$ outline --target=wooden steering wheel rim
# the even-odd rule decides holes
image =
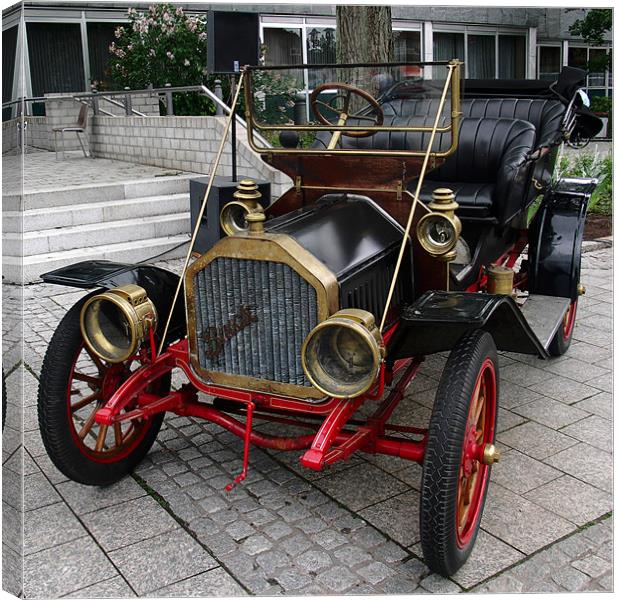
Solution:
[[[371,106],[376,110],[376,122],[374,126],[381,126],[384,121],[384,114],[376,99],[368,92],[355,86],[344,83],[326,83],[320,85],[313,90],[310,96],[310,104],[314,113],[322,125],[333,126],[332,122],[328,121],[320,111],[317,106],[318,98],[319,94],[326,90],[339,89],[347,91],[350,95],[354,94],[362,97]],[[371,135],[375,132],[369,131],[349,131],[343,130],[340,134],[352,137],[366,137]]]

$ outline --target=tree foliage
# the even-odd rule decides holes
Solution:
[[[605,41],[605,34],[612,29],[612,9],[593,9],[588,11],[584,18],[576,20],[569,28],[569,32],[573,35],[582,38],[589,46],[602,46]],[[591,60],[587,66],[590,71],[603,71],[608,69],[610,65],[611,57],[610,53]]]
[[[170,4],[155,4],[143,13],[131,7],[128,12],[129,25],[116,28],[115,34],[116,40],[109,46],[110,58],[109,65],[112,78],[119,86],[134,89],[143,89],[149,86],[162,87],[168,83],[174,86],[182,86],[206,84],[212,86],[216,77],[207,77],[206,22],[199,17],[186,15],[181,7],[176,7]],[[214,114],[214,104],[198,93],[174,95],[175,114]]]

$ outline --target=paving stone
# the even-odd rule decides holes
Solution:
[[[217,566],[216,560],[183,530],[178,529],[113,551],[108,555],[137,593],[143,595]]]
[[[589,556],[584,558],[577,560],[572,563],[572,566],[582,572],[592,577],[598,577],[611,571],[613,564],[597,556]]]
[[[263,528],[263,532],[272,539],[276,541],[292,533],[293,529],[285,523],[278,521],[276,521],[268,525]]]
[[[531,422],[526,422],[510,430],[500,433],[497,437],[498,441],[532,457],[538,459],[544,459],[565,449],[578,443],[574,438],[537,423]]]
[[[407,485],[372,465],[358,465],[335,475],[322,478],[315,482],[317,486],[352,510],[358,510],[407,490]]]
[[[373,557],[383,562],[390,563],[398,563],[409,557],[408,553],[395,543],[388,541],[386,543],[372,549],[371,553]]]
[[[513,409],[515,413],[524,417],[542,424],[554,429],[558,429],[587,417],[587,413],[577,408],[549,398],[544,398],[522,405]]]
[[[91,598],[95,599],[104,598],[120,598],[135,597],[136,594],[121,576],[112,577],[112,578],[78,590],[62,597],[65,598]]]
[[[86,486],[70,480],[57,485],[57,489],[69,506],[79,515],[84,514],[125,502],[146,495],[145,491],[132,477],[125,477],[118,482],[109,486],[102,487],[96,486]]]
[[[480,528],[474,548],[468,560],[451,578],[467,590],[524,558],[524,554]]]
[[[500,376],[502,381],[504,380],[518,385],[522,385],[528,387],[532,387],[533,384],[541,382],[548,378],[548,374],[541,369],[517,361],[500,370]]]
[[[294,535],[286,538],[279,543],[279,547],[292,557],[297,556],[309,548],[313,545],[308,537],[301,533],[298,533]]]
[[[176,529],[178,525],[170,515],[162,510],[161,506],[150,496],[145,496],[117,505],[84,515],[83,520],[86,526],[106,551],[110,551],[151,538],[158,534]]]
[[[97,545],[90,537],[84,537],[55,547],[47,549],[27,557],[24,562],[24,589],[26,597],[38,597],[55,598],[112,578],[117,575],[116,569]]]
[[[590,445],[609,453],[613,451],[612,428],[612,422],[596,415],[592,415],[573,424],[563,428],[562,432]]]
[[[188,597],[227,597],[248,595],[244,589],[223,568],[219,567],[170,585],[166,587],[156,590],[152,595],[156,597],[171,597],[175,598]]]
[[[360,511],[360,515],[375,526],[379,530],[384,532],[396,541],[405,546],[409,546],[419,540],[419,525],[418,521],[419,501],[419,494],[415,491],[410,491]]]
[[[307,572],[313,573],[317,573],[333,564],[329,554],[323,550],[309,550],[295,558],[296,564]]]
[[[352,544],[346,544],[346,545],[338,548],[334,553],[334,555],[340,562],[349,567],[353,567],[359,564],[366,563],[372,560],[372,555],[366,551]]]
[[[582,572],[570,565],[565,565],[550,574],[553,581],[564,589],[570,591],[580,591],[591,581],[591,577]]]
[[[62,500],[54,488],[42,473],[38,473],[25,477],[23,486],[24,492],[24,509],[31,510],[55,503]]]
[[[243,521],[235,521],[226,528],[226,532],[233,539],[238,542],[239,541],[249,537],[257,532],[252,526],[247,523]]]
[[[272,543],[265,537],[261,535],[253,535],[245,540],[240,544],[240,548],[246,553],[250,555],[255,555],[265,551],[272,547]]]
[[[381,582],[385,579],[395,574],[394,570],[382,563],[378,562],[373,562],[363,567],[357,569],[357,573],[370,584],[375,585]]]
[[[613,506],[612,496],[590,485],[568,475],[564,476],[539,487],[523,496],[529,500],[579,525],[583,525],[612,510]]]
[[[605,392],[600,392],[599,394],[583,400],[574,404],[574,407],[590,413],[595,414],[604,418],[611,420],[613,416],[613,399],[612,394]]]
[[[460,592],[461,590],[459,586],[453,582],[437,574],[434,573],[421,580],[420,585],[421,587],[430,592],[440,594],[451,594]]]
[[[580,443],[547,458],[544,462],[574,477],[610,493],[612,492],[612,456],[584,443]]]
[[[316,578],[317,582],[323,585],[328,589],[334,592],[339,593],[343,592],[359,582],[358,576],[344,566],[336,566],[322,573]]]
[[[23,550],[25,555],[31,554],[89,535],[65,504],[57,503],[31,511],[27,511],[24,515],[24,527]]]
[[[525,554],[529,554],[550,543],[566,535],[574,530],[574,525],[568,521],[558,516],[498,485],[494,484],[489,486],[488,496],[481,523],[482,528]]]
[[[294,567],[292,567],[275,575],[273,579],[287,592],[294,592],[312,583],[312,579],[309,575]]]
[[[583,399],[599,393],[599,389],[597,389],[591,385],[573,381],[561,376],[549,375],[546,372],[546,377],[540,382],[531,385],[531,389],[549,397],[567,404],[573,404]]]
[[[561,477],[562,473],[540,461],[534,459],[515,450],[509,450],[502,455],[499,463],[494,465],[491,472],[491,481],[496,483],[518,494],[523,494],[554,479]]]
[[[276,574],[282,570],[285,570],[292,565],[292,559],[286,554],[279,550],[269,550],[262,553],[256,558],[256,562],[264,571],[269,577]]]

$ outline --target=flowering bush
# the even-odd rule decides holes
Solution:
[[[170,4],[158,4],[150,7],[147,12],[139,12],[132,8],[128,10],[129,24],[117,28],[115,32],[116,39],[109,47],[110,55],[110,70],[113,80],[122,87],[128,86],[133,89],[141,89],[149,86],[162,87],[168,82],[173,86],[198,85],[204,83],[211,86],[215,77],[207,77],[206,38],[206,22],[199,17],[186,15],[181,7],[175,7]],[[214,114],[214,106],[212,102],[199,94],[174,94],[174,108],[176,114]]]

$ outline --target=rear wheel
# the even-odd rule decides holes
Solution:
[[[551,356],[561,356],[567,351],[571,344],[576,317],[578,301],[577,299],[571,302],[563,318],[563,320],[552,341],[548,350]]]
[[[79,325],[80,311],[88,295],[71,308],[59,324],[48,347],[42,367],[38,399],[39,425],[45,448],[57,468],[68,477],[80,483],[91,485],[108,485],[117,481],[133,470],[151,447],[160,429],[164,413],[148,419],[127,421],[108,427],[95,422],[96,413],[140,364],[131,358],[124,363],[108,364],[91,352],[84,344]],[[170,376],[157,381],[152,393],[165,394],[170,390]],[[129,404],[127,411],[136,407]]]
[[[427,564],[434,571],[444,576],[452,575],[465,563],[474,546],[485,501],[491,463],[499,457],[494,448],[498,393],[498,361],[496,348],[492,336],[486,332],[474,331],[463,336],[451,352],[441,377],[431,418],[423,467],[420,516],[421,544]]]

